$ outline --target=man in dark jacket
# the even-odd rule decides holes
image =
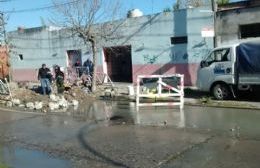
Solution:
[[[38,81],[39,79],[41,83],[42,93],[43,94],[45,95],[46,93],[49,94],[51,93],[50,81],[49,77],[50,79],[51,74],[50,69],[46,67],[46,64],[42,64],[42,67],[39,69],[38,74]]]
[[[64,84],[64,73],[63,73],[58,65],[56,65],[55,68],[55,77],[57,89],[57,93],[62,94],[64,91],[64,87],[65,89]]]

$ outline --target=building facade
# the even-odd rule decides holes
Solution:
[[[121,20],[120,37],[109,42],[103,42],[98,49],[98,71],[108,74],[113,81],[120,82],[135,82],[137,75],[160,74],[167,74],[180,73],[185,75],[185,85],[193,85],[196,83],[197,71],[200,61],[213,47],[213,38],[210,34],[214,26],[212,12],[206,12],[210,8],[205,7],[180,10],[173,12],[166,12],[145,16]],[[12,45],[11,59],[12,67],[12,76],[15,81],[33,81],[37,80],[37,71],[43,62],[51,67],[56,64],[64,68],[66,72],[72,67],[76,61],[80,61],[81,65],[87,59],[92,57],[90,48],[84,44],[79,37],[71,37],[67,30],[50,27],[40,27],[38,28],[25,29],[21,28],[16,31],[7,33],[9,40]],[[202,31],[207,32],[202,37]]]
[[[250,38],[255,38],[260,37],[260,1],[256,0],[250,0],[248,1],[243,1],[231,3],[226,5],[220,6],[219,7],[216,18],[216,33],[217,45],[219,46],[224,44],[228,44],[237,43],[242,40]]]

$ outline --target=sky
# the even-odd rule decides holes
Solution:
[[[6,30],[9,31],[16,30],[18,26],[19,27],[24,27],[26,28],[42,26],[44,22],[45,24],[48,23],[48,18],[52,17],[50,10],[36,10],[28,12],[15,12],[25,9],[31,9],[44,7],[53,5],[51,0],[7,0],[7,2],[1,2],[6,0],[0,0],[0,11],[8,11],[11,13],[4,14],[9,17],[6,27]],[[128,10],[137,8],[141,10],[145,15],[160,12],[166,7],[170,7],[174,4],[175,0],[122,0],[123,7],[127,13]]]
[[[6,29],[8,31],[16,30],[18,26],[19,27],[31,28],[32,27],[38,27],[48,23],[48,18],[51,18],[53,16],[50,11],[51,10],[36,10],[43,7],[50,6],[52,5],[52,0],[0,0],[0,11],[2,12],[6,12],[8,13],[3,13],[9,18],[7,22]],[[123,5],[122,5],[125,12],[126,14],[128,10],[137,8],[139,9],[146,15],[163,11],[164,8],[171,7],[175,2],[175,0],[121,0]],[[27,10],[28,9],[33,9],[35,10],[27,11]],[[25,10],[24,13],[20,10]]]

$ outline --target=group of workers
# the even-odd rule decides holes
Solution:
[[[54,78],[50,70],[46,65],[47,64],[42,64],[42,67],[39,69],[38,74],[38,80],[40,80],[41,86],[41,90],[43,95],[49,94],[52,92],[51,88],[51,84],[53,80],[55,80],[57,88],[57,93],[63,93],[65,89],[64,85],[64,81],[65,75],[64,77],[64,72],[62,72],[60,67],[57,65],[54,66]],[[86,75],[92,75],[93,71],[93,64],[91,60],[88,59],[84,62],[83,67],[84,67],[83,74]],[[75,69],[76,67],[76,66],[75,64]],[[78,66],[80,66],[81,65],[77,65]]]

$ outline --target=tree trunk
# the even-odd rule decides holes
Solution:
[[[91,41],[91,45],[93,56],[93,71],[92,80],[92,84],[91,91],[94,92],[96,91],[96,80],[97,64],[97,57],[96,48],[96,44],[95,40],[91,40],[90,43]]]

